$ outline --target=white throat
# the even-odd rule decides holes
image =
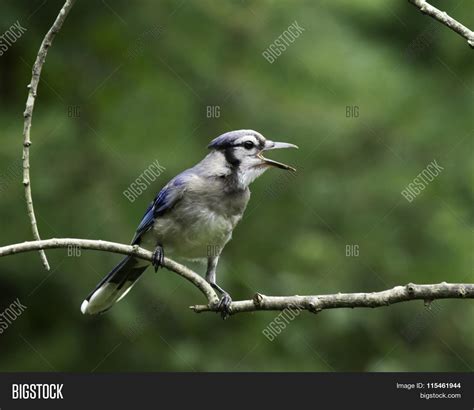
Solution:
[[[267,170],[267,166],[257,166],[259,167],[254,167],[244,170],[238,170],[237,175],[237,176],[239,187],[243,189],[248,187],[254,180],[260,176]]]

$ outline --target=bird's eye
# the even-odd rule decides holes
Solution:
[[[244,145],[245,149],[249,150],[253,148],[254,147],[254,143],[250,141],[245,141],[243,145]]]

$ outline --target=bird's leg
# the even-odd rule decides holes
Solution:
[[[158,244],[155,249],[152,255],[152,264],[155,270],[155,273],[164,263],[164,250],[162,245]]]
[[[216,269],[219,257],[219,256],[208,257],[208,265],[206,275],[206,279],[210,286],[221,294],[221,298],[218,305],[218,309],[220,310],[222,318],[225,319],[231,315],[231,311],[230,306],[232,302],[232,299],[228,292],[227,292],[216,283]]]

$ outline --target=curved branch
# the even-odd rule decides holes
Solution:
[[[60,248],[77,247],[81,249],[89,249],[116,253],[134,256],[138,258],[150,261],[152,260],[152,252],[146,250],[136,245],[132,246],[107,241],[70,238],[53,238],[48,240],[30,241],[0,247],[0,257],[20,253],[38,250]],[[192,283],[204,294],[210,306],[217,304],[219,300],[215,292],[205,279],[195,272],[188,268],[166,257],[164,259],[164,267],[178,274]]]
[[[281,311],[286,309],[299,310],[307,310],[313,313],[317,313],[325,309],[366,307],[375,308],[412,300],[423,300],[427,303],[437,299],[474,299],[474,284],[449,284],[444,282],[439,284],[427,284],[419,285],[411,283],[405,286],[398,286],[384,291],[368,293],[343,293],[323,295],[299,296],[267,296],[257,293],[253,300],[233,301],[230,307],[232,314],[246,312],[265,310]],[[135,256],[148,261],[152,261],[152,253],[140,247],[99,240],[91,240],[72,238],[54,238],[46,240],[24,242],[0,247],[0,257],[19,253],[45,249],[77,247]],[[210,285],[200,275],[186,267],[166,257],[163,263],[165,267],[185,278],[197,287],[206,297],[208,304],[191,306],[192,311],[198,312],[218,311],[218,297]]]
[[[436,20],[440,22],[466,39],[470,47],[474,48],[474,32],[448,15],[446,12],[441,11],[435,7],[431,5],[424,0],[408,0],[422,12],[428,15]]]
[[[40,240],[33,204],[31,188],[29,154],[29,148],[31,145],[31,138],[30,136],[32,117],[38,86],[43,65],[45,61],[49,47],[50,47],[55,36],[61,28],[67,16],[75,1],[76,0],[67,0],[58,15],[52,26],[45,36],[42,42],[32,69],[32,78],[30,84],[28,85],[29,91],[25,110],[23,114],[24,118],[23,143],[23,182],[28,215],[30,220],[33,236],[36,240]],[[40,250],[40,255],[43,265],[47,271],[50,269],[48,261],[43,250]]]

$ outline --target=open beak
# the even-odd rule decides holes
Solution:
[[[268,166],[274,166],[281,169],[290,170],[294,172],[297,170],[290,166],[283,163],[266,158],[265,158],[261,152],[275,149],[290,148],[294,148],[298,149],[298,146],[289,143],[281,142],[275,142],[267,140],[263,149],[257,156]]]

